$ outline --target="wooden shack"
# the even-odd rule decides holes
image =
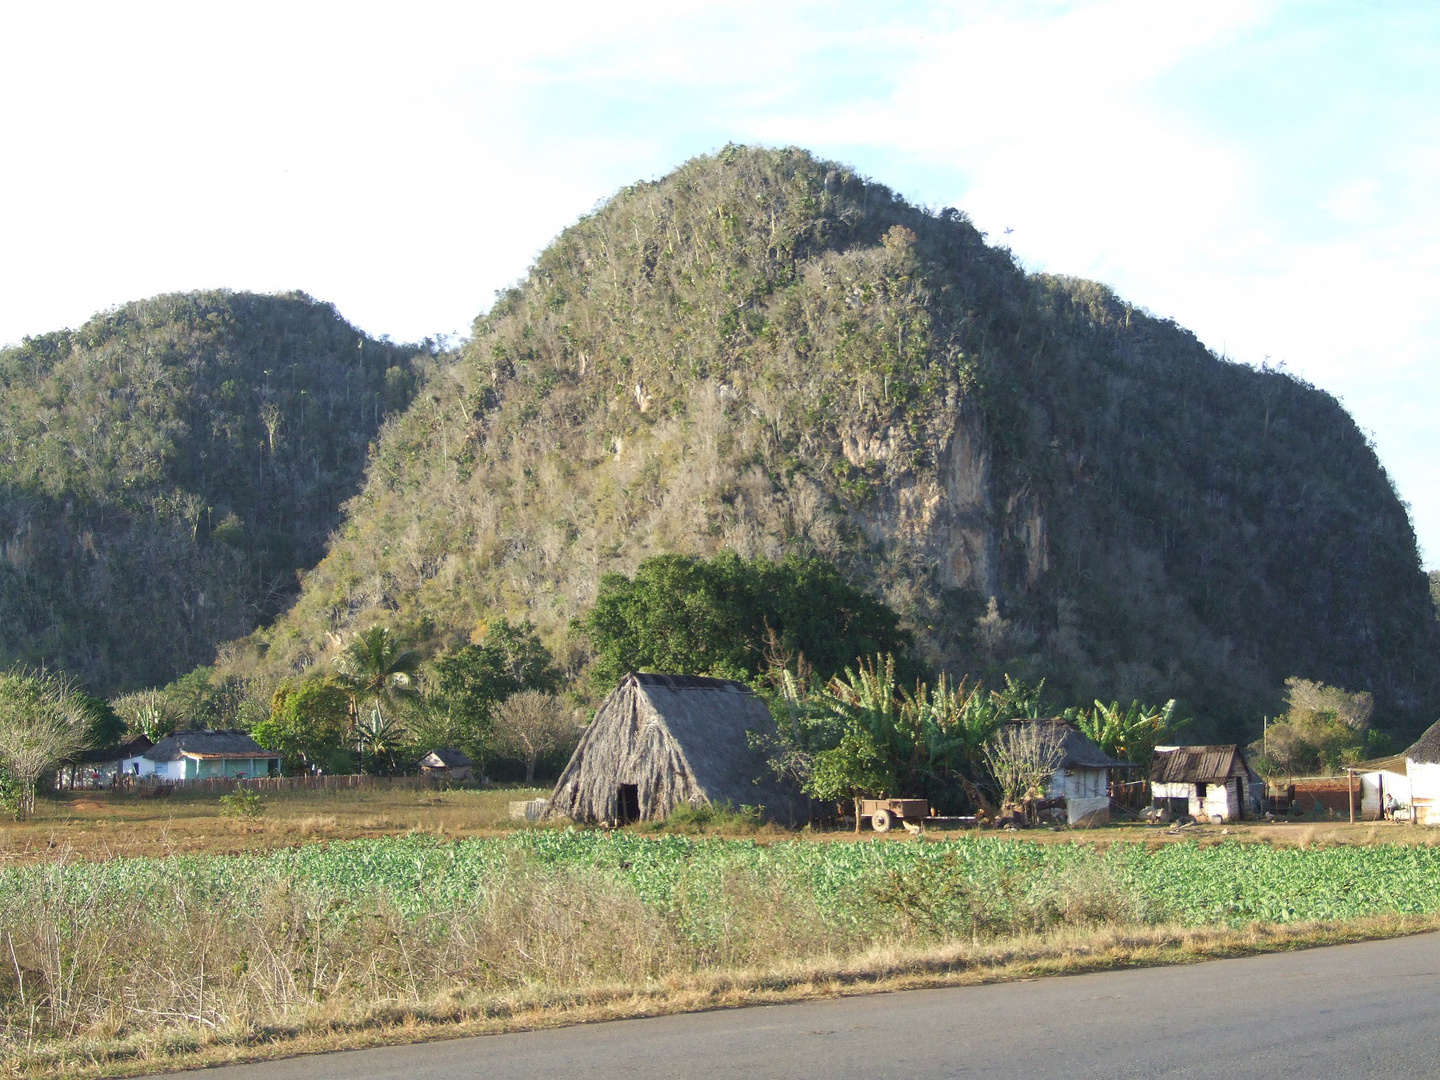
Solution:
[[[559,778],[550,801],[549,813],[578,821],[622,824],[634,821],[662,819],[681,803],[759,807],[763,818],[794,825],[808,818],[808,803],[796,791],[776,780],[762,754],[751,746],[750,733],[773,733],[773,722],[766,704],[741,682],[697,676],[630,673],[604,700]]]
[[[461,781],[473,779],[473,764],[470,758],[460,750],[450,747],[442,747],[431,750],[419,760],[418,765],[421,774],[428,777]]]
[[[1199,821],[1234,821],[1261,815],[1265,785],[1250,767],[1237,744],[1219,745],[1157,747],[1150,777],[1153,803],[1157,808],[1167,810],[1173,818],[1189,816]]]

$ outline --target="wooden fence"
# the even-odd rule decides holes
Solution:
[[[118,791],[130,791],[143,796],[158,791],[179,791],[201,793],[231,793],[239,789],[259,792],[320,791],[338,791],[364,789],[401,790],[436,790],[461,786],[460,782],[441,777],[425,775],[386,777],[357,774],[326,775],[307,775],[284,777],[228,778],[215,777],[184,780],[158,780],[152,777],[136,778],[119,778],[114,789]]]

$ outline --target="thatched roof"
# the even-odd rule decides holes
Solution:
[[[470,758],[460,750],[452,747],[440,747],[431,751],[421,758],[419,763],[421,767],[442,768],[447,768],[451,769],[469,767],[473,764]]]
[[[1409,774],[1405,752],[1362,762],[1346,767],[1346,773],[1367,773],[1388,772],[1401,775]]]
[[[272,758],[280,756],[263,748],[246,732],[235,730],[187,730],[175,732],[163,738],[143,754],[145,758],[157,762],[173,761],[183,757],[210,758]]]
[[[1405,757],[1418,763],[1440,763],[1440,721],[1425,731],[1417,741],[1404,751]]]
[[[581,821],[619,821],[627,817],[620,786],[631,784],[640,819],[662,819],[681,802],[761,806],[767,819],[791,821],[804,815],[799,794],[776,782],[761,753],[750,747],[748,733],[774,731],[767,705],[742,683],[706,677],[631,673],[604,700],[560,777],[551,800],[551,811]]]
[[[1059,717],[1010,721],[1007,726],[1033,726],[1043,729],[1048,727],[1053,730],[1060,743],[1062,758],[1057,768],[1133,768],[1132,764],[1112,758],[1073,724]]]

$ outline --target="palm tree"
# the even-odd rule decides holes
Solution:
[[[423,659],[418,651],[404,650],[389,628],[377,625],[353,636],[336,661],[340,681],[350,696],[352,728],[357,724],[362,705],[369,704],[378,717],[385,708],[413,694],[413,676]]]
[[[395,753],[404,742],[406,733],[403,727],[391,719],[383,716],[378,706],[372,707],[366,716],[359,719],[354,727],[353,733],[356,748],[361,755],[362,771],[371,771],[363,768],[368,757],[372,769],[388,775],[395,773]]]

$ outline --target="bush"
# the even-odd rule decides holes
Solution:
[[[244,788],[239,788],[235,792],[221,797],[219,801],[221,816],[229,818],[238,818],[248,821],[258,820],[264,812],[264,801],[258,793]]]

